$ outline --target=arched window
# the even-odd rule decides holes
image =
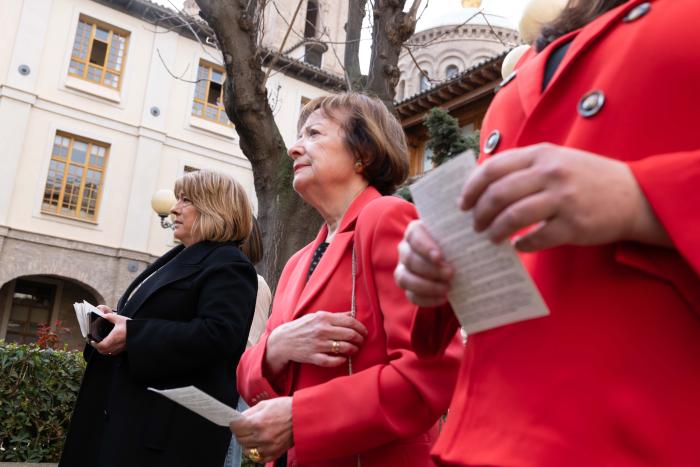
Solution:
[[[457,76],[459,72],[459,68],[455,65],[447,65],[445,75],[447,80],[450,80]]]
[[[419,89],[421,92],[426,90],[431,87],[430,79],[428,75],[424,73],[420,73]]]

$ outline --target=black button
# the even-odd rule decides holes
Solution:
[[[601,91],[597,90],[586,94],[579,100],[578,111],[581,116],[585,118],[589,118],[597,114],[601,110],[605,103],[605,94]]]
[[[103,412],[104,414],[104,418],[105,420],[109,420],[109,413],[106,408]]]
[[[495,150],[499,143],[501,138],[501,133],[497,130],[493,130],[489,135],[484,145],[484,150],[483,148],[485,154],[491,154]]]
[[[650,11],[651,7],[651,2],[645,2],[635,7],[627,13],[623,19],[623,22],[632,22],[646,15]]]

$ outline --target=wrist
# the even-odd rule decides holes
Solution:
[[[278,340],[279,334],[279,328],[274,329],[268,337],[266,344],[265,357],[265,363],[270,375],[275,376],[279,374],[289,361],[283,356],[287,354],[281,348],[283,341]]]

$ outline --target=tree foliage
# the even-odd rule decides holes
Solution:
[[[457,119],[453,117],[444,109],[435,107],[429,111],[424,120],[424,124],[428,130],[429,136],[426,147],[432,151],[431,160],[436,167],[471,147],[467,140],[461,133]],[[476,148],[478,152],[478,138]]]

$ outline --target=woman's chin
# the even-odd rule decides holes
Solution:
[[[308,184],[308,182],[303,175],[295,175],[292,184],[293,188],[302,198]]]

